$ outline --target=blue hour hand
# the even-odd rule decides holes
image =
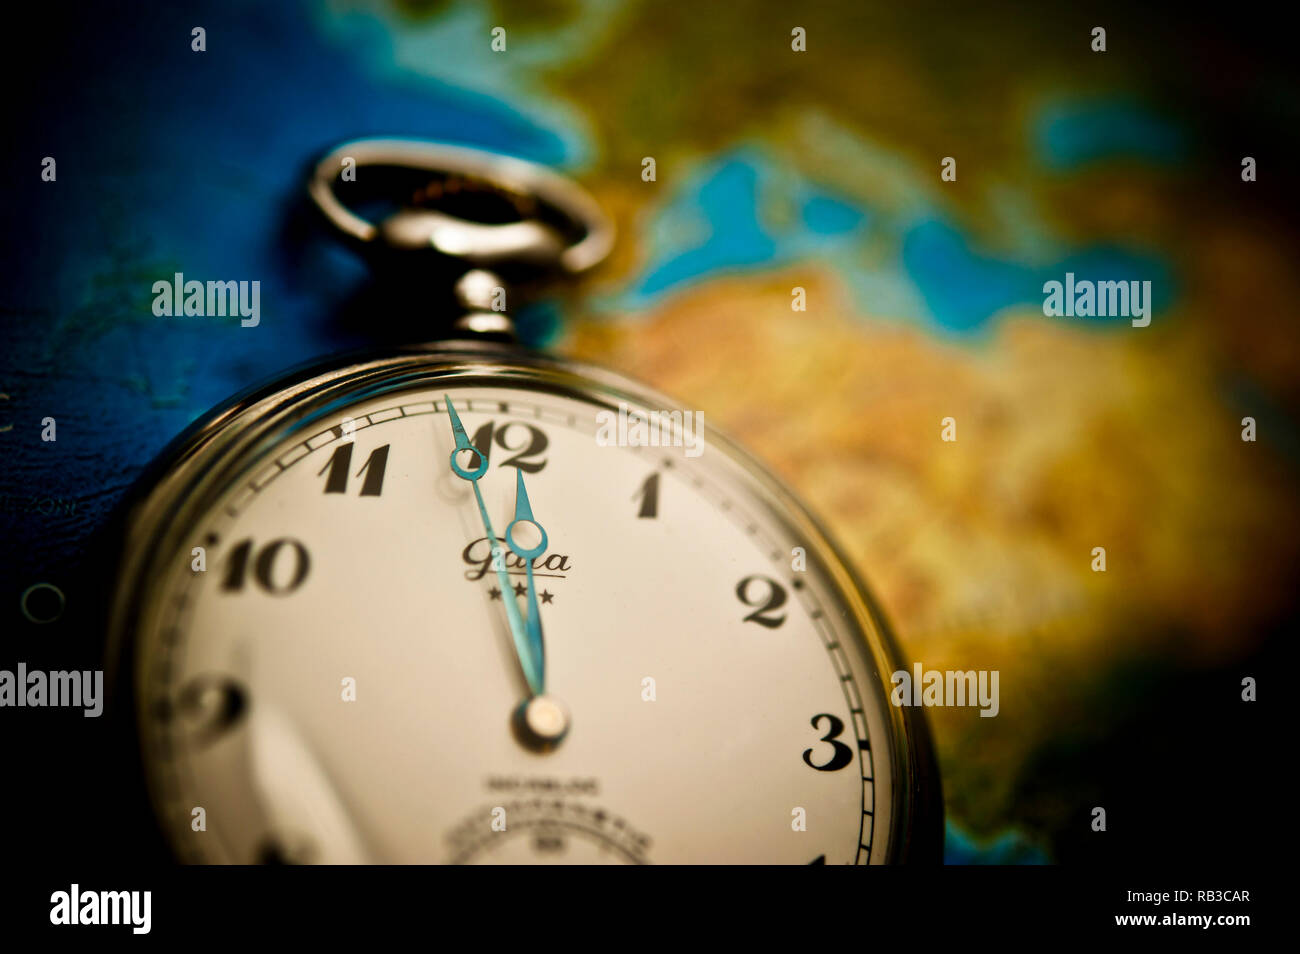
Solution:
[[[524,564],[526,571],[528,601],[526,623],[527,636],[538,667],[542,674],[544,684],[545,662],[545,653],[533,571],[533,560],[545,552],[548,540],[546,531],[534,518],[524,482],[522,469],[517,469],[516,511],[514,520],[508,525],[506,532],[506,544]],[[521,523],[531,524],[537,531],[541,538],[535,547],[525,548],[515,540],[515,529]]]
[[[532,562],[546,551],[548,540],[546,531],[534,517],[524,481],[522,469],[517,469],[515,518],[506,529],[506,543],[514,554],[524,563],[527,582],[527,613],[525,625],[529,648],[544,684],[545,676],[545,651]],[[521,704],[515,712],[515,725],[519,738],[530,747],[543,750],[553,749],[566,736],[571,720],[566,708],[552,695],[539,694]],[[534,528],[538,541],[533,547],[526,547],[516,540],[515,534],[521,523]]]

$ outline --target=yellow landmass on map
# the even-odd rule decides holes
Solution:
[[[1210,342],[1191,325],[1099,331],[1030,311],[1000,316],[990,341],[949,343],[931,332],[858,311],[835,276],[803,268],[720,279],[681,293],[634,321],[575,323],[566,351],[630,373],[686,402],[758,454],[821,515],[879,598],[910,661],[941,669],[998,669],[1003,719],[979,719],[974,710],[930,710],[949,791],[959,793],[955,810],[977,829],[991,830],[1014,817],[1008,772],[1063,724],[1079,718],[1071,674],[1102,671],[1119,659],[1169,651],[1168,640],[1180,640],[1176,655],[1208,661],[1242,650],[1241,639],[1284,607],[1296,545],[1286,530],[1297,517],[1284,472],[1261,444],[1241,441],[1241,426],[1214,391]],[[791,311],[791,287],[807,288],[809,311]],[[941,420],[955,418],[957,441],[941,441]],[[1093,572],[1093,547],[1105,547],[1107,570]]]

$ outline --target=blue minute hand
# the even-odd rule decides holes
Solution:
[[[506,541],[511,550],[523,561],[526,569],[528,605],[526,623],[527,636],[543,683],[545,672],[545,651],[534,580],[533,561],[545,551],[547,546],[547,532],[534,518],[522,475],[522,469],[517,469],[516,509],[515,519],[507,526]],[[522,522],[535,526],[541,538],[536,546],[527,549],[515,542],[514,535],[515,527]]]
[[[503,562],[500,544],[493,530],[478,483],[488,468],[488,459],[470,441],[449,396],[444,395],[456,445],[450,456],[450,465],[454,474],[472,483],[481,519],[492,551],[492,564],[496,572],[506,610],[512,637],[520,664],[532,695],[541,695],[544,691],[544,669],[542,664],[540,630],[536,640],[537,652],[532,651],[534,642],[524,624]],[[457,456],[466,451],[473,453],[479,464],[472,470],[466,470],[458,463]],[[536,614],[530,609],[530,624]],[[529,573],[529,586],[531,595],[531,567]]]

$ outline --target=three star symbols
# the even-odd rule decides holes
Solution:
[[[553,602],[554,594],[549,594],[549,591],[544,590],[539,593],[543,604],[548,604]],[[516,596],[522,596],[526,594],[527,590],[526,586],[521,583],[516,583],[513,588]],[[501,590],[496,586],[492,586],[489,591],[491,599],[496,600],[500,599],[502,594]]]

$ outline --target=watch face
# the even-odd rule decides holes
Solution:
[[[692,414],[648,419],[668,407],[615,381],[539,365],[460,360],[357,371],[289,390],[219,419],[146,503],[132,543],[138,559],[122,586],[133,644],[133,688],[145,767],[160,823],[178,857],[200,862],[589,863],[864,863],[894,860],[906,811],[908,739],[898,711],[889,705],[887,643],[840,560],[792,498]]]

